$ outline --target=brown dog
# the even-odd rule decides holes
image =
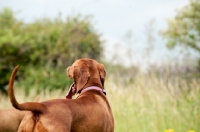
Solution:
[[[27,114],[26,114],[21,123],[18,130],[20,132],[114,132],[114,121],[111,109],[107,99],[105,95],[104,84],[105,75],[106,75],[103,65],[98,63],[94,60],[90,59],[80,59],[75,62],[72,66],[67,69],[67,73],[70,78],[74,80],[73,84],[70,88],[68,95],[66,97],[70,99],[56,99],[39,103],[33,102],[29,102],[20,104],[16,101],[13,89],[13,85],[15,76],[18,69],[18,66],[14,69],[10,79],[9,86],[9,94],[12,105],[16,108],[20,110],[24,110],[31,111]],[[81,94],[75,99],[71,99],[72,96],[77,93]]]
[[[2,110],[1,108],[0,113],[0,132],[15,132],[17,131],[21,121],[23,118],[25,114],[25,111],[20,111],[16,109],[12,108],[14,109],[4,109]]]

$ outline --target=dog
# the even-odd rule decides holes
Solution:
[[[41,102],[28,102],[19,104],[16,99],[14,93],[13,87],[15,76],[18,70],[18,66],[15,67],[10,78],[8,88],[8,93],[13,107],[22,111],[29,111],[24,117],[18,129],[18,132],[114,132],[114,120],[111,108],[105,94],[104,84],[106,73],[103,65],[92,59],[85,58],[75,61],[71,66],[67,68],[67,74],[69,78],[73,79],[74,83],[72,84],[66,97],[68,99],[57,99]],[[76,99],[71,99],[75,94],[79,94]]]
[[[23,118],[25,114],[25,111],[20,111],[16,109],[12,108],[10,109],[1,109],[0,112],[0,132],[15,132],[17,131],[21,121]]]
[[[23,118],[27,111],[21,111],[14,108],[9,108],[11,109],[0,109],[0,132],[15,132],[17,131],[20,124]],[[37,96],[35,100],[35,102],[38,102],[39,100],[39,96]]]

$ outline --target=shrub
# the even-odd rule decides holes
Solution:
[[[59,17],[58,17],[53,20],[46,18],[38,19],[31,23],[26,24],[21,21],[16,19],[13,12],[8,8],[4,8],[0,13],[0,57],[0,89],[5,92],[5,87],[8,82],[11,72],[14,67],[19,64],[21,68],[20,69],[17,75],[21,78],[16,79],[24,79],[28,77],[33,80],[37,78],[31,78],[32,74],[28,73],[30,67],[31,67],[40,74],[44,68],[44,70],[54,72],[53,74],[57,74],[58,77],[52,77],[52,79],[58,79],[60,74],[65,74],[64,68],[65,68],[78,58],[87,57],[99,60],[103,49],[101,43],[100,36],[94,29],[91,24],[89,16],[85,16],[77,15],[73,17],[71,16],[64,21]],[[37,79],[42,86],[43,77],[41,74],[41,79],[39,76]],[[51,80],[48,85],[54,85]],[[62,71],[54,69],[64,69]]]

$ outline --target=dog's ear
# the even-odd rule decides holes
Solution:
[[[106,72],[104,68],[104,65],[102,64],[98,64],[97,67],[98,70],[100,75],[101,82],[104,88],[104,82],[106,74]]]
[[[72,99],[72,95],[73,97],[76,93],[76,90],[74,86],[74,82],[70,87],[66,96],[67,99]]]
[[[76,90],[74,84],[74,82],[70,87],[68,92],[66,96],[67,99],[71,99],[73,95],[74,96],[76,94]],[[71,79],[74,79],[74,67],[72,66],[70,67],[68,67],[66,71],[67,72],[67,76]]]
[[[74,67],[71,66],[67,68],[66,73],[67,71],[67,76],[71,79],[75,78],[74,77]]]
[[[90,76],[89,70],[88,66],[84,65],[86,66],[75,66],[74,69],[74,77],[75,81],[74,79],[75,83],[77,92],[79,92],[79,90],[81,90],[86,84],[87,83]]]

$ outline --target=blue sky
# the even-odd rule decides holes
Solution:
[[[122,57],[120,59],[127,58],[126,55],[127,48],[132,47],[134,54],[132,59],[136,62],[138,58],[142,59],[141,53],[145,48],[146,44],[145,37],[145,28],[152,20],[154,28],[152,32],[156,39],[155,44],[155,48],[154,52],[152,56],[152,61],[159,61],[163,59],[163,56],[170,56],[171,53],[167,53],[167,51],[164,46],[164,42],[158,35],[158,31],[167,27],[167,23],[166,20],[175,16],[176,10],[181,8],[189,3],[189,0],[125,0],[15,0],[0,0],[0,10],[4,7],[10,7],[13,11],[17,12],[17,17],[24,20],[25,22],[29,22],[39,18],[45,17],[54,18],[61,12],[63,19],[70,15],[80,13],[84,15],[92,15],[93,17],[92,22],[94,26],[98,33],[102,34],[102,39],[107,40],[106,47],[105,57],[112,60],[112,54],[117,54]],[[131,31],[132,37],[129,42],[125,37],[128,31]]]

